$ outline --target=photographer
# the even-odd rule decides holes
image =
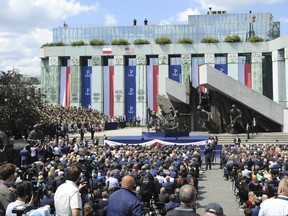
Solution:
[[[7,206],[6,215],[7,216],[8,216],[17,215],[11,212],[15,207],[27,204],[33,204],[34,200],[34,195],[33,197],[32,191],[33,187],[31,182],[27,181],[23,181],[21,182],[16,184],[17,201],[12,202]],[[31,196],[29,203],[24,202]],[[28,213],[27,215],[29,215]]]

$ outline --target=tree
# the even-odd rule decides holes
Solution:
[[[20,73],[18,69],[13,69],[6,72],[0,71],[0,76],[0,129],[4,131],[9,135],[14,135],[19,139],[22,135],[26,136],[33,125],[40,121],[40,111],[39,106],[41,103],[41,99],[42,95],[36,94],[34,86],[32,84],[31,79],[24,79]]]

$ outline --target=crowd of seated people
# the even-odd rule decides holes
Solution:
[[[128,174],[133,176],[138,187],[138,197],[148,211],[158,206],[160,212],[164,215],[169,211],[175,208],[180,204],[179,197],[179,188],[186,184],[191,184],[198,190],[199,167],[201,163],[200,148],[196,146],[164,146],[142,146],[138,145],[108,146],[90,144],[83,142],[80,138],[68,139],[60,136],[58,137],[46,137],[43,143],[39,143],[36,147],[36,159],[32,161],[28,153],[27,158],[27,163],[18,169],[17,174],[14,178],[14,183],[27,180],[32,182],[37,194],[37,200],[35,204],[39,207],[49,205],[53,211],[54,194],[57,188],[65,182],[66,171],[69,166],[76,163],[82,170],[81,181],[87,182],[88,187],[81,192],[83,203],[83,215],[105,215],[110,194],[121,188],[121,181],[122,177]]]
[[[225,179],[233,181],[234,192],[241,207],[251,209],[256,212],[255,208],[259,210],[260,203],[271,197],[277,196],[277,191],[278,185],[282,178],[288,175],[288,145],[260,144],[254,144],[252,145],[223,146],[222,159],[224,174]]]
[[[127,121],[125,116],[115,116],[111,117],[100,112],[94,109],[82,107],[72,107],[74,106],[65,107],[58,105],[48,104],[44,104],[39,107],[41,115],[41,121],[43,132],[52,136],[58,135],[65,136],[69,133],[80,133],[82,129],[84,133],[89,132],[99,132],[105,130],[105,123],[114,122],[119,123],[119,128],[125,127]]]

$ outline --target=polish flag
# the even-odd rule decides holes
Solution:
[[[112,48],[103,48],[102,52],[104,53],[102,54],[111,54],[112,52]]]

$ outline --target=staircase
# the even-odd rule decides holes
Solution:
[[[237,135],[240,137],[242,145],[243,144],[264,144],[262,143],[271,144],[288,144],[288,133],[276,132],[268,132],[270,133],[266,133],[250,134],[250,138],[251,139],[247,140],[247,136],[245,133]],[[219,145],[224,144],[224,145],[233,144],[233,140],[236,135],[237,134],[233,134],[224,133],[220,134],[216,134],[218,138],[218,143]]]

